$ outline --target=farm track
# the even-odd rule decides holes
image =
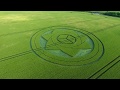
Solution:
[[[12,55],[2,58],[0,58],[0,62],[4,61],[18,57],[26,55],[32,53],[32,51],[30,50],[28,51],[23,52],[16,54]]]
[[[0,62],[1,62],[15,58],[26,55],[34,52],[31,51],[33,50],[30,50],[22,52],[12,55],[6,57],[0,58]],[[36,48],[36,50],[37,50],[37,49]]]
[[[109,70],[118,63],[120,62],[120,55],[114,59],[100,69],[88,78],[89,79],[94,79],[92,78],[97,79],[99,78]]]

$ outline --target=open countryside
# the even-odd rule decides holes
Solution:
[[[119,79],[120,77],[120,16],[120,11],[83,11],[44,11],[1,11],[0,14],[0,79]]]

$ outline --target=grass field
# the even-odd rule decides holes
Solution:
[[[119,79],[120,77],[120,22],[120,18],[116,17],[107,16],[103,15],[93,14],[86,12],[61,11],[1,11],[0,14],[0,78],[3,79]]]

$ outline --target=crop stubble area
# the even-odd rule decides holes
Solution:
[[[57,79],[58,78],[69,79],[73,78],[80,79],[100,79],[104,78],[107,79],[116,78],[120,78],[120,70],[119,72],[120,64],[120,44],[119,40],[120,36],[120,18],[95,14],[87,13],[89,12],[56,11],[45,11],[31,12],[27,11],[21,12],[14,11],[14,12],[7,11],[5,12],[1,11],[0,14],[0,78],[37,78],[41,79],[42,78],[49,79],[53,78]]]

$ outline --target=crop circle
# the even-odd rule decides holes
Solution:
[[[41,58],[47,61],[52,63],[61,65],[66,66],[80,66],[89,64],[93,63],[97,61],[103,56],[104,52],[104,47],[102,43],[99,38],[98,38],[93,34],[87,31],[79,29],[79,28],[70,27],[64,26],[53,26],[55,27],[51,27],[45,28],[36,32],[31,38],[30,43],[31,48],[36,55]]]

